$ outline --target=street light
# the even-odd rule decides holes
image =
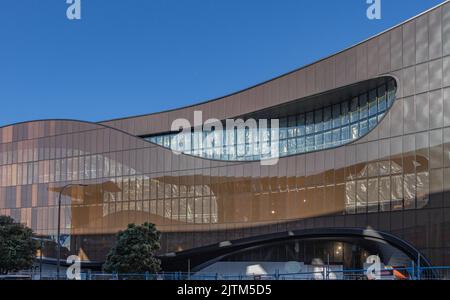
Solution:
[[[58,201],[57,230],[57,278],[59,281],[60,261],[61,252],[60,237],[60,228],[61,208],[61,197],[64,190],[69,187],[74,186],[86,187],[88,185],[84,184],[71,184],[73,183],[63,186],[59,192]]]

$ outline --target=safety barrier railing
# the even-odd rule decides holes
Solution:
[[[322,266],[313,271],[308,272],[288,273],[277,272],[270,274],[230,274],[208,273],[168,272],[163,272],[155,274],[149,273],[126,273],[126,274],[95,272],[81,272],[79,278],[82,280],[368,280],[368,270],[361,269],[349,270],[338,270],[330,269],[329,266]],[[421,267],[393,268],[382,269],[379,273],[374,273],[375,279],[386,280],[450,280],[450,266]],[[40,273],[23,271],[11,274],[0,276],[0,279],[20,279],[43,280],[58,280],[56,272],[44,272]],[[60,272],[59,280],[67,280],[66,272]]]

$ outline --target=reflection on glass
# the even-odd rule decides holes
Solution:
[[[310,112],[306,114],[306,134],[312,134],[314,131],[314,112]]]
[[[362,94],[359,98],[360,116],[360,120],[366,119],[368,114],[367,99],[367,94]]]
[[[173,133],[164,135],[159,135],[146,138],[148,140],[159,145],[187,154],[220,160],[256,160],[273,157],[277,148],[273,145],[278,143],[279,155],[284,156],[302,153],[335,147],[352,141],[366,134],[376,126],[395,99],[395,84],[393,80],[387,83],[351,99],[312,111],[284,117],[279,120],[278,139],[272,138],[270,132],[277,129],[248,129],[227,129],[223,135],[220,131],[206,132],[194,132],[186,134]]]
[[[332,132],[330,131],[324,133],[324,147],[326,148],[330,148],[332,145],[333,138],[332,137]]]
[[[352,99],[350,103],[350,122],[352,122],[353,123],[358,121],[359,119],[359,113],[358,98],[356,97]]]
[[[297,135],[300,136],[304,136],[305,134],[305,114],[299,114],[297,118]]]
[[[323,113],[322,109],[318,109],[320,110],[316,110],[314,114],[315,130],[316,133],[321,132],[323,129]]]
[[[369,116],[371,117],[377,114],[378,110],[377,105],[377,95],[376,90],[374,90],[369,93]]]
[[[333,107],[332,112],[333,124],[333,128],[339,128],[341,125],[341,111],[340,106],[339,104],[335,104]]]
[[[351,125],[351,139],[355,139],[358,138],[359,134],[359,131],[358,124],[355,124]]]
[[[324,131],[331,129],[332,121],[332,115],[331,117],[332,111],[331,106],[324,108],[323,125],[323,130],[326,130]]]
[[[365,136],[363,135],[367,134],[368,130],[368,121],[366,120],[360,122],[359,136]]]

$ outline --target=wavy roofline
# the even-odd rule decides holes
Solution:
[[[356,144],[361,140],[365,138],[375,130],[387,116],[389,111],[392,109],[393,104],[388,108],[387,108],[384,114],[380,120],[378,120],[376,126],[368,131],[367,133],[357,138],[346,143],[326,148],[309,151],[298,153],[294,153],[277,157],[278,159],[282,159],[301,155],[305,155],[318,152],[331,150],[350,145]],[[395,84],[395,97],[394,102],[398,100],[397,94],[399,83],[398,78],[394,75],[387,74],[383,75],[377,76],[371,79],[362,80],[352,84],[342,87],[335,88],[331,90],[291,101],[292,102],[302,101],[302,99],[310,99],[318,97],[322,95],[334,93],[342,89],[348,88],[362,84],[373,80],[385,78],[385,79],[394,80]],[[203,157],[198,155],[182,152],[180,152],[180,155],[188,156],[188,157],[210,161],[218,162],[235,163],[237,164],[242,163],[251,163],[268,160],[274,159],[273,157],[256,159],[247,160],[243,159],[239,160],[240,159],[227,160],[215,158],[207,157]],[[148,139],[150,136],[161,135],[165,135],[169,132],[164,132],[166,133],[154,134],[146,136],[135,136],[138,138],[145,140],[145,141],[162,148],[171,151],[175,151],[169,147],[166,147],[157,143],[153,142]],[[278,106],[277,104],[271,108]]]
[[[133,116],[116,118],[99,121],[93,123],[101,124],[110,122],[119,121],[166,113],[177,111],[197,106],[206,104],[239,94],[244,92],[266,84],[296,72],[302,70],[338,55],[376,38],[386,33],[402,26],[428,13],[441,7],[450,2],[450,0],[445,0],[445,1],[418,14],[404,21],[385,30],[348,47],[344,48],[344,49],[302,66],[272,78],[259,83],[239,90],[222,96],[204,101],[202,101],[191,104],[177,108],[174,108],[155,112],[142,114]]]

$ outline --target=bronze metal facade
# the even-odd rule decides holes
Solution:
[[[450,265],[450,3],[446,3],[419,16],[342,52],[262,84],[225,97],[185,108],[148,115],[95,123],[66,120],[33,121],[0,128],[0,213],[9,215],[33,228],[40,235],[51,236],[56,234],[58,188],[68,183],[85,183],[88,187],[67,189],[63,197],[62,233],[70,236],[70,253],[79,254],[84,260],[103,260],[111,241],[111,235],[124,228],[129,223],[154,222],[163,233],[163,253],[182,250],[245,237],[289,230],[328,227],[347,227],[370,228],[391,233],[414,245],[435,265]],[[224,120],[283,105],[295,101],[301,106],[303,100],[340,88],[348,87],[388,75],[396,80],[396,99],[379,123],[366,135],[348,144],[333,148],[283,157],[273,166],[263,166],[257,161],[221,161],[186,155],[175,155],[169,150],[139,137],[169,132],[173,120],[179,118],[193,119],[194,111],[203,111],[203,119],[214,118]]]

